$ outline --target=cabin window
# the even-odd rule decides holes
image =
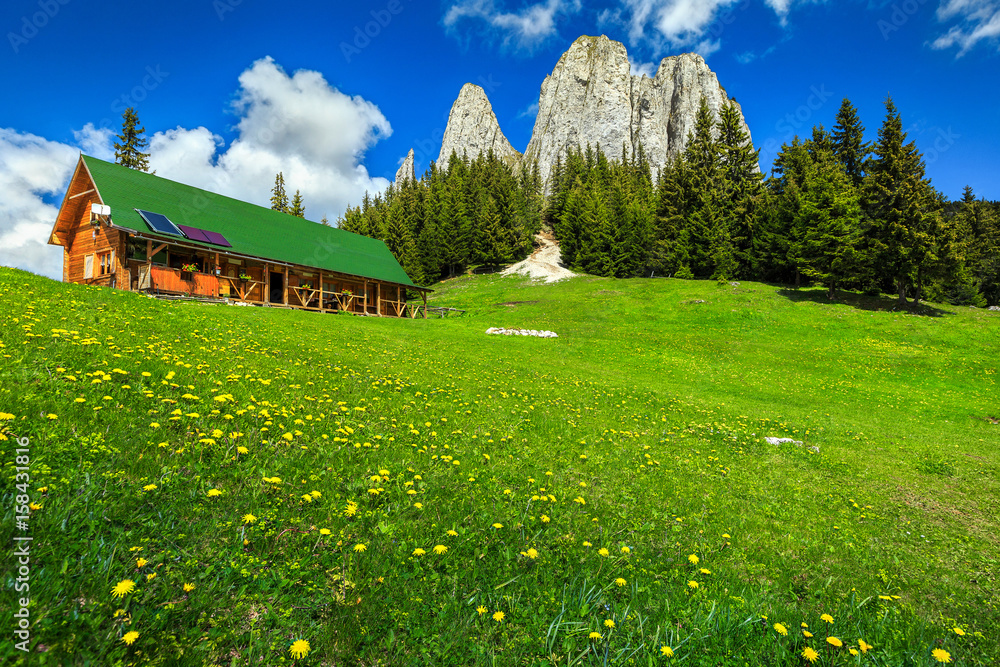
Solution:
[[[97,254],[98,276],[106,276],[114,273],[114,251],[112,250]]]
[[[94,254],[89,254],[84,256],[84,279],[91,279],[94,275]]]

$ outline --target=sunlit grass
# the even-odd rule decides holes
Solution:
[[[460,318],[402,321],[160,302],[120,292],[63,285],[0,268],[0,302],[6,324],[0,335],[4,532],[13,533],[14,437],[30,437],[32,457],[32,593],[33,641],[46,647],[31,664],[387,664],[808,664],[802,653],[814,649],[817,664],[932,665],[935,649],[947,651],[954,664],[989,665],[997,661],[998,428],[996,370],[1000,317],[983,311],[948,309],[933,316],[878,310],[879,301],[826,304],[823,290],[788,293],[766,285],[580,278],[550,287],[499,277],[461,278],[439,285],[431,303],[469,310]],[[484,336],[491,325],[554,330],[558,340]],[[804,444],[766,445],[764,436],[789,437]],[[18,658],[9,642],[0,656]]]

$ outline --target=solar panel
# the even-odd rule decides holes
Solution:
[[[206,232],[198,228],[182,225],[178,225],[178,227],[184,234],[188,238],[192,240],[208,243],[213,243],[206,235]]]
[[[135,209],[153,231],[163,234],[178,236],[183,237],[183,233],[165,216],[161,214]]]
[[[231,245],[222,234],[215,232],[204,230],[202,230],[208,239],[208,242],[217,245],[225,247],[232,247]]]

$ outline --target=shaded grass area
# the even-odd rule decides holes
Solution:
[[[130,294],[62,285],[3,268],[2,390],[4,529],[13,531],[13,437],[32,441],[31,526],[37,557],[32,572],[34,640],[46,647],[30,659],[43,664],[343,664],[806,664],[803,651],[815,650],[817,664],[936,665],[932,650],[945,650],[956,664],[993,664],[997,659],[998,474],[995,361],[1000,317],[984,311],[940,307],[940,318],[858,307],[847,298],[831,304],[820,289],[792,299],[776,287],[662,280],[619,281],[585,277],[550,286],[496,276],[463,277],[440,284],[431,303],[469,311],[457,318],[404,321],[156,302]],[[559,340],[487,336],[490,326],[555,330]],[[310,643],[310,653],[297,661],[288,648],[300,638]],[[111,588],[129,578],[137,590],[115,599]],[[804,445],[767,445],[764,436],[791,437]]]

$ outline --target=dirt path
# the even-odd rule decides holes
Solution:
[[[553,235],[549,232],[542,232],[534,237],[539,246],[532,255],[525,260],[509,267],[501,273],[505,276],[518,274],[527,276],[532,279],[543,279],[549,283],[573,277],[577,275],[561,265],[561,255],[559,247]]]

